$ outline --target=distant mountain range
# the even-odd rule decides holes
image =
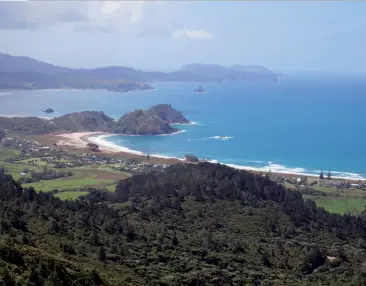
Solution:
[[[236,65],[229,67],[207,64],[189,64],[176,71],[166,73],[162,72],[148,72],[126,67],[111,66],[92,69],[75,69],[57,66],[36,60],[28,57],[16,56],[0,53],[0,89],[7,89],[17,88],[28,89],[53,88],[85,88],[96,89],[100,88],[107,89],[114,91],[126,91],[138,89],[151,89],[152,87],[147,84],[141,84],[142,82],[163,81],[205,81],[209,82],[236,81],[277,81],[277,74],[269,69],[259,66],[248,66]]]

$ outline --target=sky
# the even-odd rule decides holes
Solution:
[[[222,65],[249,64],[261,65],[279,72],[295,71],[302,72],[366,73],[366,1],[321,1],[317,2],[293,1],[203,1],[128,1],[124,2],[82,1],[0,1],[0,52],[31,57],[61,66],[90,68],[104,66],[127,66],[147,70],[158,70],[165,71],[176,70],[185,64],[194,63],[218,64]]]

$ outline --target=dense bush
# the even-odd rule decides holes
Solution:
[[[167,169],[165,173],[137,175],[119,183],[114,194],[91,189],[89,194],[80,200],[72,201],[62,201],[48,193],[37,192],[32,188],[24,189],[7,174],[0,172],[0,279],[7,285],[42,285],[364,285],[365,276],[362,265],[366,258],[364,237],[365,223],[360,217],[331,215],[311,202],[304,201],[299,192],[291,192],[263,177],[213,164],[177,164]]]

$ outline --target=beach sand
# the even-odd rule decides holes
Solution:
[[[115,135],[117,134],[113,134],[104,132],[78,132],[74,133],[69,133],[54,135],[48,139],[56,142],[57,146],[64,147],[70,147],[74,149],[87,149],[87,143],[93,143],[98,145],[101,153],[108,155],[112,155],[115,157],[119,157],[127,159],[130,158],[134,158],[147,159],[147,155],[142,152],[129,149],[125,147],[115,145],[103,139],[107,136]],[[182,162],[181,159],[149,154],[151,163],[168,164],[172,164]]]
[[[97,132],[76,132],[74,133],[68,133],[56,135],[56,136],[61,138],[58,142],[57,140],[57,146],[68,146],[78,148],[86,148],[88,143],[91,143],[88,141],[88,137],[94,135],[102,135],[105,133]],[[107,151],[111,151],[109,150],[104,150]]]

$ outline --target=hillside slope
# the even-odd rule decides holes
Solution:
[[[31,189],[24,190],[0,171],[0,227],[0,279],[8,285],[16,281],[21,285],[68,285],[72,280],[75,286],[86,285],[363,285],[366,278],[363,263],[366,257],[364,235],[366,223],[363,219],[350,216],[332,215],[316,207],[314,203],[303,201],[300,193],[288,191],[264,177],[215,164],[203,163],[171,166],[166,173],[138,175],[119,183],[115,193],[91,190],[88,196],[79,201],[60,201],[49,194],[37,193]]]
[[[69,132],[97,131],[105,131],[109,130],[114,122],[114,120],[103,113],[105,112],[97,111],[86,111],[82,112],[78,112],[69,114],[54,118],[53,121],[56,126],[60,129]]]

